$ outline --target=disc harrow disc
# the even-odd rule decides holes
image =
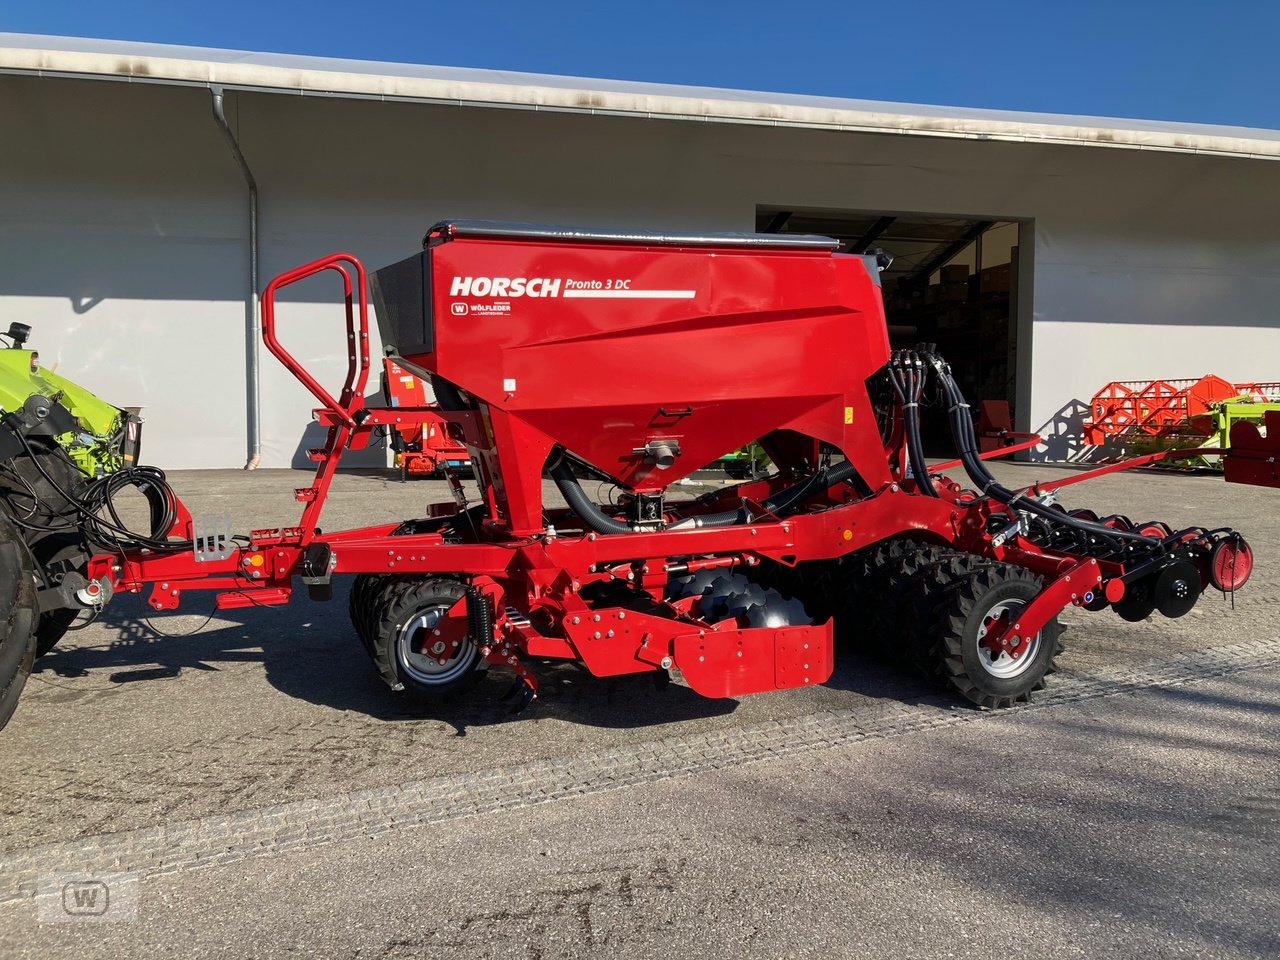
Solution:
[[[750,606],[745,613],[746,624],[750,627],[765,627],[778,628],[792,626],[807,625],[814,622],[799,599],[785,599],[774,591],[768,591],[767,603]]]
[[[746,577],[739,574],[729,574],[722,571],[707,571],[716,574],[709,584],[702,591],[699,606],[700,617],[709,622],[714,623],[725,619],[729,616],[728,605],[730,598],[737,594],[745,592],[752,584]]]
[[[1139,622],[1147,619],[1156,608],[1156,602],[1153,590],[1153,578],[1149,577],[1127,584],[1124,596],[1112,606],[1121,619],[1131,622]]]
[[[1175,618],[1183,616],[1193,608],[1201,593],[1201,582],[1199,572],[1195,565],[1187,560],[1179,560],[1163,569],[1156,578],[1152,591],[1156,608],[1166,617]]]
[[[756,584],[751,584],[745,590],[729,595],[724,602],[724,607],[728,616],[738,618],[745,616],[748,610],[753,607],[766,605],[768,601],[768,591]]]
[[[674,600],[699,596],[719,577],[724,575],[722,570],[716,569],[704,569],[695,573],[671,578],[667,586],[667,598]]]

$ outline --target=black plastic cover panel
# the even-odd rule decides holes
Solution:
[[[394,346],[399,354],[412,355],[434,352],[434,324],[432,314],[430,256],[429,251],[423,251],[394,264],[381,268],[372,274],[370,285],[381,337],[384,348]]]
[[[839,241],[828,237],[804,234],[767,234],[736,232],[689,234],[579,227],[485,220],[454,220],[440,222],[431,227],[424,239],[424,246],[457,237],[490,237],[621,244],[736,247],[833,250],[839,246]]]

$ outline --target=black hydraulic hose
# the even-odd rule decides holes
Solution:
[[[979,486],[982,493],[1013,509],[1036,514],[1056,523],[1100,537],[1118,546],[1117,541],[1126,540],[1158,547],[1161,540],[1131,531],[1124,531],[1071,516],[1006,488],[996,480],[979,456],[977,440],[972,421],[968,413],[969,407],[948,368],[938,357],[932,357],[934,366],[941,386],[950,403],[949,411],[953,435],[965,469],[973,482]]]
[[[75,528],[83,530],[88,540],[106,549],[116,551],[148,549],[158,552],[191,549],[192,541],[159,539],[177,522],[173,504],[176,500],[162,471],[155,467],[139,466],[124,468],[88,482],[83,498],[78,498],[63,488],[59,481],[50,474],[20,428],[8,420],[6,414],[5,425],[10,428],[39,473],[77,514]],[[117,513],[113,496],[121,489],[129,486],[136,487],[148,501],[152,533],[148,536],[131,531]],[[105,510],[110,516],[110,520],[100,514]]]
[[[794,505],[801,502],[818,491],[823,491],[854,477],[857,472],[852,462],[847,460],[826,471],[818,471],[796,484],[782,490],[762,503],[769,512],[780,515]],[[689,518],[693,525],[700,528],[730,526],[749,520],[742,509]]]
[[[603,534],[634,533],[631,526],[603,513],[584,491],[565,460],[561,460],[549,470],[551,478],[574,513],[595,532]],[[857,470],[849,460],[826,471],[819,471],[796,484],[782,490],[764,502],[764,507],[772,513],[779,514],[819,491],[828,489],[855,476]],[[746,522],[750,519],[742,508],[715,514],[700,515],[681,522],[697,528],[719,528]]]
[[[695,517],[680,523],[688,523],[692,526],[699,528],[715,528],[731,526],[744,522],[749,518],[743,508],[714,514],[703,515]]]
[[[582,489],[567,462],[562,458],[549,472],[559,491],[575,514],[597,533],[607,534],[633,533],[631,526],[604,514]]]
[[[856,470],[851,461],[847,460],[825,471],[819,471],[807,479],[781,491],[764,501],[764,506],[773,513],[780,513],[807,498],[815,492],[824,491],[855,476]]]
[[[904,438],[913,475],[921,492],[927,496],[936,498],[940,495],[935,488],[924,457],[920,428],[919,405],[925,381],[925,370],[920,356],[909,351],[899,351],[894,354],[887,369],[888,378],[897,396],[903,419]]]

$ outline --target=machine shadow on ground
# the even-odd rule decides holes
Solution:
[[[217,671],[227,663],[263,663],[266,681],[280,692],[309,703],[389,721],[439,720],[463,735],[468,727],[513,723],[536,717],[609,728],[649,727],[727,715],[738,709],[738,699],[708,699],[677,683],[661,684],[654,672],[599,679],[575,662],[539,661],[532,666],[540,681],[539,701],[527,711],[515,714],[507,697],[514,675],[494,666],[470,690],[435,706],[421,706],[386,689],[346,620],[346,594],[340,587],[330,603],[305,606],[305,598],[283,608],[261,608],[153,617],[141,597],[118,596],[95,623],[95,632],[111,636],[98,644],[77,646],[70,638],[37,663],[36,672],[68,679],[104,674],[112,684],[171,682],[187,671]],[[836,670],[824,686],[867,698],[892,700],[913,705],[946,701],[946,695],[916,676],[838,649]]]
[[[1112,955],[1153,955],[1153,935],[1219,948],[1212,955],[1275,957],[1280,946],[1274,915],[1265,906],[1274,902],[1275,861],[1266,854],[1280,838],[1280,783],[1259,791],[1248,773],[1265,768],[1272,756],[1256,714],[1275,716],[1275,679],[1245,675],[1216,681],[1211,688],[1167,688],[1109,702],[1105,711],[1083,707],[1072,713],[1007,715],[982,738],[946,734],[895,755],[894,776],[856,782],[857,808],[849,809],[849,781],[835,758],[815,762],[831,764],[830,773],[788,790],[788,811],[778,830],[788,833],[786,850],[824,854],[867,836],[883,846],[885,860],[906,865],[928,863],[949,887],[982,890],[996,902],[1028,906],[1052,922],[1068,917],[1113,928]],[[1204,775],[1203,758],[1224,751],[1239,768],[1239,779]],[[775,785],[764,782],[742,796],[742,809],[750,810],[774,795]],[[1220,860],[1204,852],[1217,849],[1226,861],[1247,850],[1246,869],[1222,872]],[[1142,757],[1121,775],[1103,759],[1118,755]],[[1057,751],[1051,767],[1035,748],[1048,743]],[[964,763],[951,763],[946,753],[963,742]],[[900,823],[930,823],[929,830],[899,830]],[[934,909],[946,894],[935,889],[925,910]],[[1177,877],[1177,898],[1169,898],[1171,877]],[[992,797],[1017,798],[1012,807]]]
[[[200,629],[207,615],[151,616],[140,597],[117,597],[96,622],[115,636],[101,645],[57,647],[38,662],[36,671],[72,679],[105,672],[110,683],[169,682],[189,670],[218,671],[221,663],[262,662],[268,683],[282,693],[311,703],[387,721],[440,720],[463,734],[468,727],[515,722],[534,717],[559,717],[569,722],[614,728],[651,726],[728,714],[738,706],[736,700],[708,700],[677,684],[659,690],[650,674],[604,679],[594,678],[579,665],[560,661],[534,664],[541,683],[538,703],[525,713],[512,713],[512,701],[505,699],[514,675],[494,667],[469,690],[434,707],[423,707],[393,693],[382,683],[346,620],[346,595],[336,590],[334,600],[309,617],[296,606],[216,612],[217,625]]]

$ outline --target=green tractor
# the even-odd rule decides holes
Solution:
[[[84,612],[101,606],[100,587],[85,578],[87,561],[95,549],[90,532],[104,491],[109,494],[110,477],[136,465],[140,442],[141,421],[135,412],[114,407],[61,376],[41,368],[38,353],[25,347],[31,328],[14,322],[8,330],[8,349],[0,349],[0,728],[8,721],[35,660],[49,651]]]

